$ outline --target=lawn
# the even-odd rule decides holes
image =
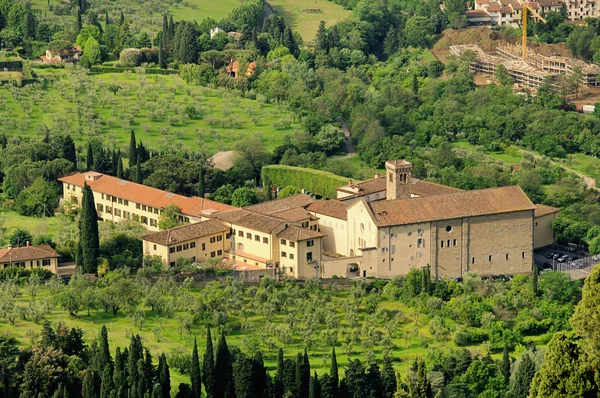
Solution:
[[[58,80],[45,86],[31,85],[19,90],[9,86],[0,87],[0,107],[4,108],[0,116],[0,122],[8,136],[33,137],[45,134],[45,128],[49,128],[52,134],[70,133],[80,149],[92,137],[100,138],[107,146],[126,148],[132,129],[143,143],[155,150],[178,150],[182,148],[212,154],[219,151],[231,150],[235,143],[250,135],[259,135],[269,150],[281,144],[286,134],[291,134],[299,125],[294,123],[294,115],[280,106],[266,104],[263,99],[255,100],[240,98],[239,94],[186,84],[177,75],[139,75],[130,73],[89,75],[79,72],[37,69],[39,77]],[[191,118],[187,117],[189,108],[195,110]],[[118,89],[116,93],[108,90],[116,84]]]
[[[20,216],[15,212],[6,212],[0,212],[0,248],[7,246],[7,237],[17,228],[22,228],[29,231],[34,238],[43,235],[48,235],[55,239],[59,233],[69,235],[74,224],[66,218],[61,216],[41,218]]]
[[[238,6],[243,1],[239,0],[221,0],[217,1],[211,0],[188,0],[180,3],[175,2],[169,10],[169,14],[173,16],[174,20],[196,20],[198,22],[207,17],[212,17],[218,21],[226,17],[233,8]]]
[[[592,156],[580,153],[575,154],[571,154],[565,159],[554,159],[557,163],[565,166],[569,168],[591,177],[595,178],[600,177],[600,159]]]
[[[452,143],[455,147],[463,149],[472,151],[481,150],[487,155],[494,159],[499,160],[503,162],[513,164],[520,163],[522,158],[522,154],[515,149],[511,147],[504,151],[484,151],[477,146],[471,144],[465,140],[460,140]]]
[[[268,2],[275,10],[279,15],[283,16],[286,23],[292,26],[292,29],[298,31],[305,41],[312,41],[316,34],[321,19],[326,22],[327,26],[331,26],[349,16],[352,13],[341,6],[327,0],[268,0]],[[315,12],[308,11],[313,9]]]

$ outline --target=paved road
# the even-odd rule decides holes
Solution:
[[[340,122],[345,138],[345,143],[348,154],[343,158],[350,158],[355,156],[356,154],[353,144],[351,139],[350,132],[345,121],[343,119],[339,118],[338,117],[338,122]]]
[[[595,179],[570,168],[558,162],[552,161],[554,160],[549,159],[550,163],[557,166],[562,168],[567,171],[577,175],[584,180],[586,187],[591,188],[597,188]],[[535,158],[540,159],[544,158],[543,156],[534,152],[519,148],[517,148],[521,153],[525,153],[530,155]]]

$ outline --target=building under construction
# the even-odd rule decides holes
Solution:
[[[509,46],[497,47],[495,55],[486,54],[478,45],[456,45],[450,47],[451,53],[458,56],[467,51],[475,53],[475,59],[470,66],[471,72],[491,75],[495,74],[497,66],[501,64],[505,67],[509,75],[514,79],[516,84],[528,88],[536,89],[541,86],[545,79],[551,79],[558,86],[559,76],[567,76],[575,72],[581,72],[580,84],[592,87],[600,86],[600,81],[598,77],[600,70],[599,66],[582,62],[571,58],[555,56],[548,57],[528,51],[526,60],[521,60],[521,46]]]

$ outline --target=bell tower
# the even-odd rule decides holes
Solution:
[[[386,200],[403,199],[407,199],[411,197],[411,183],[412,163],[404,160],[386,161]]]

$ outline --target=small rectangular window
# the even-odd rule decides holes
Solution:
[[[176,251],[178,252],[182,251],[182,247],[183,246],[179,245],[176,247]]]
[[[475,257],[472,257],[472,264],[475,264]]]
[[[255,241],[260,242],[260,236],[259,235],[255,235]]]
[[[127,200],[122,201],[125,203],[122,203],[126,206],[130,205],[129,204],[128,200]]]
[[[445,247],[444,246],[444,242],[442,239],[441,244],[441,248]]]
[[[509,255],[507,252],[506,256],[506,260],[509,260]]]
[[[248,239],[252,239],[252,234],[250,233],[246,233],[246,238]]]
[[[307,247],[311,247],[314,246],[314,240],[311,240],[307,241]]]
[[[202,243],[202,251],[205,251],[206,249],[206,244],[204,243]]]
[[[264,244],[268,244],[268,238],[267,237],[263,237],[263,242]]]
[[[146,205],[142,205],[142,211],[147,211],[147,206]]]
[[[285,246],[286,244],[286,240],[285,239],[281,239],[280,242],[280,244]]]
[[[457,239],[454,239],[453,242],[453,246],[457,246]]]
[[[240,230],[239,232],[238,230],[238,235],[239,237],[243,237],[244,236],[244,232]]]
[[[218,256],[222,255],[222,250],[219,249],[217,252],[217,255],[220,255]]]
[[[307,252],[306,255],[307,262],[311,262],[313,259],[312,252]]]
[[[294,248],[295,248],[295,242],[290,241],[289,243],[289,247]]]
[[[122,198],[118,198],[118,202],[119,204],[123,204],[123,202]]]
[[[216,240],[214,236],[212,237],[210,237],[210,243],[215,243]]]
[[[195,242],[191,242],[190,244],[190,248],[192,248],[192,249],[196,247],[196,243]]]
[[[422,236],[423,234],[423,229],[418,229],[418,231],[417,231],[419,236]]]
[[[425,240],[423,238],[419,238],[417,241],[417,246],[418,248],[422,248],[425,247]]]
[[[188,245],[187,243],[183,245],[183,250],[188,250],[189,248],[189,243]]]
[[[525,256],[525,252],[522,252],[522,257],[524,260]]]
[[[286,258],[287,257],[286,252],[282,251],[281,252],[281,256],[282,258]]]
[[[175,253],[175,247],[170,247],[169,250],[170,253]]]
[[[447,240],[447,247],[450,247],[451,243],[451,241],[449,240]]]
[[[489,255],[488,257],[488,261],[491,262],[492,260],[492,255]]]
[[[223,237],[222,235],[218,235],[217,234],[216,239],[217,242],[222,241]]]
[[[289,257],[292,261],[294,258],[294,254],[292,253],[291,254],[290,252]]]
[[[153,246],[154,251],[155,250],[157,250],[157,246],[155,243]]]
[[[215,251],[212,251],[210,257],[211,255],[211,259],[212,258],[216,257],[216,255]]]
[[[136,203],[136,209],[140,209],[140,204],[138,203]]]

